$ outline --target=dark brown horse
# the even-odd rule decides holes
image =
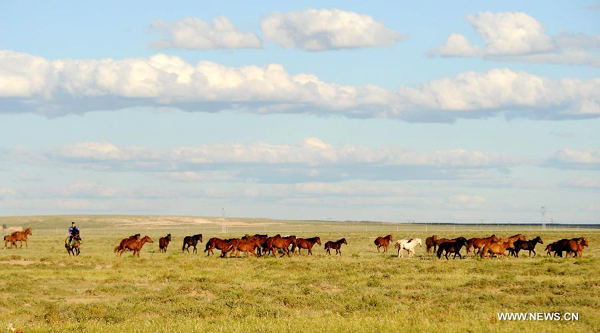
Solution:
[[[219,238],[213,237],[206,243],[206,247],[204,251],[206,253],[208,251],[207,256],[214,254],[214,250],[215,248],[221,250],[221,257],[224,257],[230,249],[232,247],[233,243],[239,241],[237,238],[224,240]]]
[[[71,256],[75,256],[80,254],[81,238],[78,232],[73,235],[72,245],[69,241],[69,237],[68,236],[65,240],[65,247],[70,257]]]
[[[374,243],[377,247],[377,252],[379,252],[380,247],[383,247],[383,253],[387,252],[387,248],[388,248],[390,242],[393,241],[393,237],[392,235],[388,235],[384,237],[377,237],[374,242]]]
[[[296,244],[297,242],[297,247],[295,243],[292,248],[292,253],[294,252],[294,248],[296,247],[298,248],[298,252],[299,256],[301,253],[301,249],[307,249],[308,251],[308,255],[312,255],[312,247],[313,247],[315,243],[319,245],[321,245],[320,237],[315,237],[306,239],[302,238],[298,238]]]
[[[26,245],[26,249],[28,247],[27,238],[28,235],[32,235],[32,230],[31,228],[27,228],[23,231],[14,232],[10,235],[13,237],[14,241],[14,242],[19,241],[20,243],[19,249],[20,247],[21,249],[24,241]]]
[[[500,239],[494,235],[492,235],[486,238],[472,238],[468,240],[467,247],[467,254],[471,251],[471,247],[473,247],[473,252],[476,254],[480,252],[486,244],[490,244],[492,242],[496,242]]]
[[[184,237],[183,241],[182,252],[187,251],[189,254],[189,247],[193,247],[193,253],[197,253],[197,246],[198,242],[202,242],[202,234],[196,234],[196,235]]]
[[[445,251],[445,257],[448,261],[448,256],[450,253],[454,253],[453,260],[458,255],[461,260],[462,258],[460,251],[464,245],[466,247],[468,242],[466,238],[462,237],[457,238],[443,241],[438,243],[437,256],[440,260],[442,255]]]
[[[427,250],[428,254],[435,253],[436,253],[438,235],[434,235],[430,237],[427,237],[425,242],[427,247]]]
[[[335,249],[336,251],[336,256],[338,253],[341,257],[341,246],[342,244],[346,244],[347,246],[347,240],[346,242],[345,238],[343,238],[339,240],[334,242],[333,241],[329,241],[325,243],[324,247],[326,252],[326,255],[330,255],[331,254],[330,251],[331,249]]]
[[[297,245],[297,241],[296,236],[287,236],[285,237],[273,237],[268,239],[267,249],[267,253],[272,253],[275,257],[275,250],[278,249],[283,251],[282,258],[287,254],[290,258],[290,245],[295,244]]]
[[[514,243],[515,248],[512,252],[517,259],[521,250],[525,250],[529,251],[529,255],[531,258],[531,252],[533,252],[535,257],[536,254],[535,249],[535,247],[538,243],[543,244],[543,243],[542,239],[538,236],[537,237],[530,241],[526,241],[518,240]]]
[[[119,252],[119,257],[127,250],[129,250],[133,252],[133,256],[137,255],[139,258],[142,247],[146,243],[153,243],[153,240],[148,236],[144,236],[143,238],[139,239],[127,239],[123,247]]]
[[[170,233],[165,237],[163,237],[159,238],[159,250],[162,254],[162,252],[166,253],[167,251],[168,246],[171,240],[171,235]]]
[[[584,237],[579,237],[581,238],[565,239],[560,240],[553,244],[554,245],[553,250],[555,251],[555,255],[562,257],[562,253],[565,252],[567,253],[567,257],[570,254],[574,256],[578,256],[581,257],[583,253],[585,246],[589,246],[588,240]]]

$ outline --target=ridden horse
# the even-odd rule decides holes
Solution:
[[[282,258],[287,254],[290,258],[290,250],[289,248],[291,244],[297,245],[297,241],[296,236],[287,236],[285,237],[273,237],[268,239],[267,249],[267,253],[272,253],[273,256],[275,256],[275,249],[279,249],[283,251]]]
[[[126,241],[122,249],[119,250],[119,258],[126,250],[130,250],[133,252],[133,256],[137,255],[139,258],[142,247],[146,243],[153,243],[153,240],[147,235],[140,239],[131,239]]]
[[[384,237],[382,237],[380,236],[375,239],[374,243],[377,247],[377,252],[379,252],[380,247],[383,247],[384,250],[383,253],[387,252],[387,248],[388,248],[390,242],[393,241],[393,237],[392,235],[388,235]]]
[[[65,240],[65,247],[69,256],[75,256],[80,254],[80,250],[81,242],[80,234],[78,232],[73,235],[73,245],[71,245],[69,241],[69,237],[68,236]]]
[[[240,241],[237,238],[224,240],[219,238],[213,237],[206,243],[206,246],[204,252],[208,252],[207,256],[214,254],[214,250],[215,248],[221,250],[221,257],[224,257],[229,250],[233,244],[234,241]]]
[[[197,253],[197,246],[198,242],[202,242],[202,234],[195,234],[197,235],[189,236],[185,236],[183,240],[182,251],[183,253],[186,249],[189,254],[189,247],[193,247],[193,253]]]
[[[159,251],[162,252],[166,253],[167,251],[168,246],[172,238],[170,233],[165,237],[163,237],[159,238]]]
[[[434,236],[428,237],[426,238],[426,242],[427,250],[428,254],[434,253],[436,252],[437,244],[437,240],[438,236],[436,235],[432,235]]]
[[[536,254],[535,249],[535,247],[538,243],[543,244],[543,243],[542,239],[538,236],[532,240],[528,241],[517,240],[514,244],[515,248],[512,252],[517,259],[521,250],[528,250],[529,252],[529,256],[531,256],[531,252],[533,252],[535,257]]]
[[[499,241],[499,238],[494,235],[492,235],[486,238],[472,238],[468,240],[467,245],[467,255],[470,251],[472,246],[473,248],[473,253],[476,254],[481,251],[485,245],[492,243],[490,242],[495,242]]]
[[[489,252],[490,260],[495,253],[499,259],[503,256],[506,256],[507,249],[514,249],[514,241],[510,238],[506,241],[501,241],[493,243],[487,244],[484,247],[480,252],[480,257],[483,258]]]
[[[438,243],[437,256],[440,260],[442,255],[445,251],[445,257],[448,261],[448,256],[450,253],[454,253],[453,260],[458,255],[461,260],[462,256],[460,252],[463,246],[467,246],[468,240],[462,236],[457,238],[443,241]]]
[[[140,238],[140,234],[134,234],[136,235],[132,235],[127,238],[122,239],[120,243],[116,248],[115,246],[114,252],[116,253],[122,250],[127,242],[133,240],[139,240]]]
[[[422,242],[420,238],[416,238],[414,239],[408,239],[410,240],[402,239],[397,241],[395,245],[395,246],[398,250],[398,257],[403,257],[403,250],[407,250],[409,257],[413,256],[415,251],[414,250],[417,245],[421,246]]]
[[[14,241],[14,242],[19,241],[20,243],[20,247],[18,248],[22,248],[23,241],[24,241],[26,245],[26,249],[28,247],[27,238],[28,235],[32,235],[32,229],[30,228],[28,228],[23,231],[20,231],[14,232],[10,235],[13,237]]]
[[[314,237],[312,238],[305,239],[301,238],[298,238],[297,241],[298,254],[300,255],[301,253],[301,249],[307,249],[308,251],[308,255],[312,255],[312,247],[313,247],[315,243],[319,245],[321,245],[320,237]],[[294,248],[296,247],[296,243],[292,248],[292,253],[294,253]]]
[[[336,256],[338,253],[341,257],[341,246],[342,244],[346,244],[347,246],[347,242],[345,238],[341,238],[340,240],[333,242],[334,241],[329,241],[325,243],[324,248],[326,251],[326,255],[330,255],[331,254],[330,251],[331,249],[335,249],[336,251]]]

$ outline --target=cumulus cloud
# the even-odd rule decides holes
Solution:
[[[164,33],[168,36],[166,39],[156,40],[152,43],[152,46],[159,49],[168,49],[175,48],[195,50],[220,49],[230,49],[261,48],[262,46],[259,37],[252,33],[246,32],[240,32],[225,16],[220,16],[212,19],[210,24],[198,18],[187,17],[181,20],[173,22],[166,22],[160,19],[153,22],[149,28],[153,31]]]
[[[178,57],[159,54],[148,58],[104,59],[77,60],[71,59],[49,60],[27,54],[10,51],[0,51],[0,113],[33,112],[51,116],[105,110],[118,110],[130,107],[166,107],[192,111],[208,111],[235,110],[262,114],[283,113],[309,113],[362,118],[390,118],[418,122],[449,122],[462,118],[488,117],[503,113],[508,117],[526,117],[536,119],[588,118],[600,116],[600,79],[583,80],[572,78],[554,80],[520,71],[503,68],[492,69],[486,72],[465,72],[450,78],[442,78],[413,87],[400,86],[395,91],[372,85],[351,86],[321,81],[317,76],[310,74],[290,75],[282,65],[231,67],[205,61],[192,65]]]
[[[600,58],[589,52],[600,47],[600,35],[592,36],[581,34],[562,33],[554,37],[548,35],[540,22],[525,13],[519,12],[483,12],[476,15],[467,15],[467,20],[483,40],[484,46],[472,45],[466,36],[454,32],[450,34],[445,44],[437,49],[438,54],[449,57],[482,57],[486,59],[500,61],[514,61],[536,63],[558,63],[584,65],[600,67]]]
[[[405,39],[405,36],[386,27],[383,22],[377,21],[369,15],[335,9],[309,9],[301,12],[295,11],[284,13],[276,12],[272,13],[261,22],[262,31],[265,39],[276,43],[286,48],[298,48],[310,51],[317,51],[369,47],[393,46],[398,41]]]

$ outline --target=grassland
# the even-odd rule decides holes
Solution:
[[[532,331],[592,332],[600,328],[600,233],[596,230],[568,230],[532,231],[503,227],[429,227],[356,223],[277,221],[254,219],[228,219],[226,234],[217,219],[177,217],[76,216],[72,217],[38,217],[0,218],[0,224],[31,226],[33,230],[28,249],[0,250],[0,331],[10,323],[26,332],[73,331],[147,332],[218,331],[228,332],[271,331],[458,331],[465,332],[488,331],[512,332],[516,330]],[[376,236],[391,233],[396,237],[425,237],[434,233],[446,237],[486,235],[493,233],[506,236],[521,231],[530,236],[540,235],[546,244],[560,238],[587,236],[591,244],[581,259],[544,257],[543,245],[537,245],[540,256],[532,258],[522,255],[520,259],[484,260],[470,256],[463,260],[439,260],[427,254],[424,247],[417,249],[417,257],[398,259],[393,251],[378,255],[372,242]],[[344,237],[348,240],[341,257],[326,257],[322,247],[315,248],[313,257],[222,259],[181,253],[181,239],[185,234],[204,233],[205,242],[210,237],[238,237],[246,233],[293,233],[299,236],[319,235],[323,242]],[[579,313],[579,321],[497,321],[497,312],[558,312]],[[150,235],[156,242],[144,247],[140,258],[133,258],[129,253],[118,259],[111,251],[120,239],[135,232]],[[84,240],[81,257],[67,257],[63,242],[66,230],[71,219],[79,222]],[[158,253],[158,238],[168,232],[174,235],[168,254]]]

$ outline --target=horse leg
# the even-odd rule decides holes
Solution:
[[[194,245],[193,253],[196,254],[197,254],[197,247]]]

